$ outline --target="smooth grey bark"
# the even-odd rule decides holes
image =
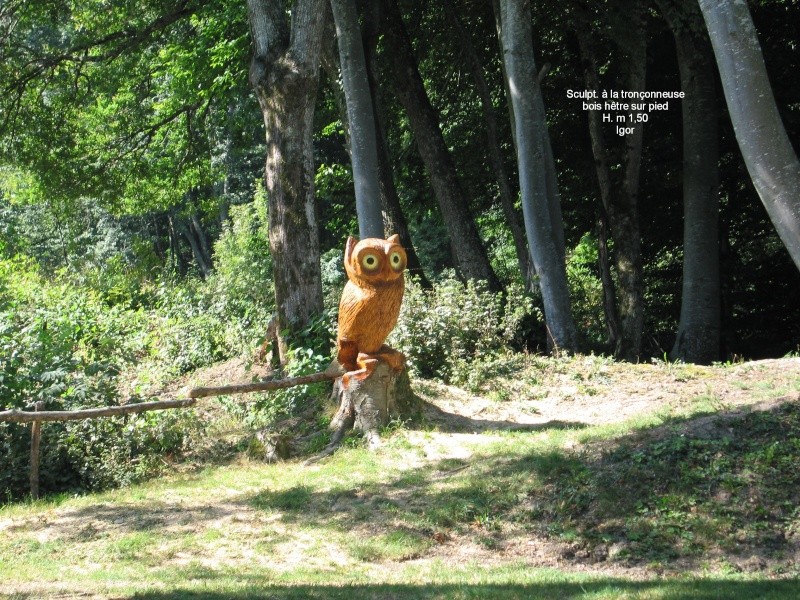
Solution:
[[[622,330],[620,355],[625,359],[634,362],[639,360],[642,350],[642,341],[644,322],[644,282],[638,207],[639,186],[644,127],[640,124],[633,133],[625,136],[624,178],[621,193],[611,204],[610,225],[615,244],[615,260],[619,284],[619,302]],[[627,57],[627,74],[628,90],[643,92],[646,88],[646,52],[647,48],[645,16],[639,5],[632,17],[633,37]]]
[[[355,0],[330,0],[336,29],[350,135],[350,153],[359,226],[359,234],[362,239],[372,237],[383,238],[384,232],[380,198],[380,189],[374,115],[361,34]]]
[[[437,198],[450,239],[451,249],[461,275],[466,279],[484,280],[492,291],[501,290],[500,283],[492,268],[468,205],[468,198],[461,185],[450,153],[441,131],[438,114],[431,104],[418,69],[410,40],[395,0],[384,0],[382,6],[384,10],[383,31],[389,68],[393,82],[393,90],[406,113],[421,156],[429,175],[432,187]]]
[[[547,133],[543,103],[536,75],[533,51],[530,8],[528,0],[500,0],[500,17],[504,59],[515,118],[520,187],[528,245],[538,276],[543,299],[545,319],[548,332],[548,344],[555,349],[575,350],[577,337],[571,310],[563,251],[558,249],[559,239],[563,240],[563,224],[552,210],[548,197],[546,137]]]
[[[374,118],[381,199],[383,214],[384,228],[387,235],[398,234],[407,254],[407,270],[419,283],[425,289],[432,289],[432,284],[424,272],[410,235],[409,227],[401,206],[399,196],[394,181],[386,133],[387,129],[382,92],[378,82],[378,61],[377,50],[380,31],[381,9],[380,4],[375,2],[366,2],[364,8],[363,45]]]
[[[768,214],[796,266],[800,270],[800,164],[789,140],[777,109],[757,36],[748,7],[744,0],[698,0],[710,36],[734,132],[751,179]]]
[[[516,195],[512,188],[503,157],[498,131],[498,127],[488,83],[484,74],[482,62],[471,40],[470,34],[464,27],[453,5],[451,0],[445,0],[444,5],[445,11],[461,44],[461,48],[465,55],[472,75],[481,105],[486,133],[488,156],[497,181],[502,209],[512,235],[520,271],[527,289],[533,290],[535,285],[535,269],[527,245],[524,228],[515,205]]]
[[[249,78],[259,101],[265,124],[267,148],[265,179],[268,201],[270,250],[272,255],[278,326],[280,332],[306,325],[314,314],[321,312],[323,307],[319,253],[319,235],[315,212],[313,147],[312,142],[313,124],[323,27],[327,12],[327,2],[323,0],[295,0],[288,24],[282,0],[248,0],[248,13],[254,49]],[[281,338],[279,346],[281,362],[286,362],[285,340]]]
[[[686,93],[682,102],[683,138],[684,252],[681,310],[676,340],[670,355],[671,359],[694,363],[709,364],[719,357],[720,335],[719,201],[718,196],[718,125],[713,52],[704,26],[702,17],[694,0],[659,0],[658,4],[675,38],[682,90]]]

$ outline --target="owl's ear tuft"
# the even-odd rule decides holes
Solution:
[[[352,253],[358,241],[352,236],[348,236],[345,248],[344,257],[344,261],[345,265],[349,265]]]
[[[400,244],[401,242],[399,234],[394,234],[387,238],[387,241],[393,244]]]

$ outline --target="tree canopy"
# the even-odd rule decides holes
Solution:
[[[5,256],[27,254],[51,269],[79,264],[70,258],[106,235],[126,265],[208,277],[216,268],[214,245],[231,222],[231,207],[257,206],[254,229],[270,236],[271,268],[289,274],[304,243],[313,240],[304,277],[323,283],[327,263],[357,229],[357,211],[350,168],[353,120],[342,86],[332,13],[326,3],[215,0],[30,2],[7,0],[0,8],[0,252]],[[683,86],[680,27],[672,14],[692,14],[681,21],[692,35],[707,35],[690,0],[624,1],[530,2],[531,43],[542,100],[551,163],[532,173],[558,192],[572,317],[581,335],[575,346],[637,359],[682,351],[676,341],[684,295],[684,218],[718,220],[718,298],[719,339],[706,344],[702,359],[786,353],[798,346],[800,309],[793,301],[800,278],[755,191],[734,134],[732,100],[716,67],[702,76],[716,97],[700,116],[718,123],[718,209],[684,214],[687,142],[680,99],[640,116],[630,134],[618,135],[614,124],[597,121],[606,109],[592,113],[571,91],[680,91]],[[384,223],[406,221],[407,239],[428,279],[435,281],[452,268],[463,277],[485,279],[498,291],[523,281],[537,305],[547,306],[526,261],[515,120],[503,57],[500,3],[387,1],[342,3],[358,10],[373,107],[378,153],[391,163],[379,186],[396,190],[389,206],[382,190]],[[289,87],[254,87],[254,67],[263,64],[271,77],[293,65],[299,48],[292,28],[307,8],[320,14],[320,32],[304,42],[322,58],[311,109],[289,121],[308,120],[310,169],[299,178],[314,200],[291,214],[312,216],[294,251],[277,245],[279,198],[263,168],[289,124],[268,120],[274,105],[265,93],[288,93]],[[800,84],[794,74],[799,64],[797,3],[756,1],[748,3],[779,119],[795,149],[800,138]],[[531,324],[521,344],[545,350],[548,324]],[[284,20],[259,43],[254,18],[263,12]],[[279,300],[292,287],[273,275]],[[262,64],[252,59],[262,49]]]

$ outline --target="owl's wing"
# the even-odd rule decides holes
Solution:
[[[337,337],[340,339],[348,339],[356,320],[357,315],[363,307],[365,296],[360,288],[351,282],[348,282],[342,294],[339,307],[338,324],[338,333]]]

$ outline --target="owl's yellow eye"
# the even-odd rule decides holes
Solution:
[[[393,269],[398,270],[403,267],[403,258],[399,252],[396,251],[391,253],[389,259],[391,265]]]
[[[377,269],[379,265],[378,258],[373,254],[367,254],[361,259],[361,263],[363,267],[367,270],[371,271]]]

